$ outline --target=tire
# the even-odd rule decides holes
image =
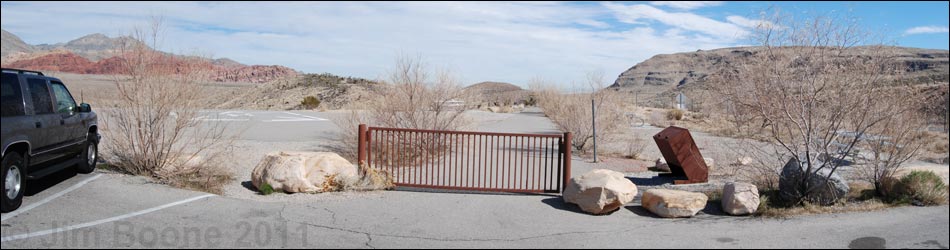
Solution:
[[[24,167],[26,162],[19,154],[11,152],[4,157],[2,161],[2,172],[0,172],[0,180],[2,180],[2,193],[0,193],[0,199],[3,199],[0,203],[0,210],[4,213],[11,212],[21,207],[26,185],[24,181],[26,173]],[[8,193],[9,189],[13,189],[14,191]],[[8,177],[12,178],[8,181]]]
[[[83,174],[88,174],[94,172],[96,168],[96,164],[98,160],[98,142],[96,139],[96,135],[90,135],[83,147],[83,152],[79,155],[81,160],[79,164],[77,164],[76,169],[77,172]]]

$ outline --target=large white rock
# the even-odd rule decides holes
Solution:
[[[638,193],[637,186],[629,180],[621,173],[609,170],[601,169],[597,169],[578,177],[572,178],[563,192],[563,197],[566,202],[576,204],[584,211],[593,214],[605,214],[617,210],[633,200]]]
[[[728,183],[723,187],[722,198],[722,208],[725,213],[737,216],[741,216],[754,214],[757,210],[760,204],[760,196],[757,187],[754,185],[746,183]]]
[[[259,189],[265,184],[270,185],[274,191],[282,191],[288,193],[315,193],[342,190],[342,183],[353,183],[359,180],[357,166],[348,161],[335,153],[315,152],[277,152],[266,155],[252,172],[252,184]]]
[[[644,208],[660,217],[667,218],[688,218],[694,216],[705,208],[709,199],[705,194],[674,190],[653,189],[644,192],[641,203]]]

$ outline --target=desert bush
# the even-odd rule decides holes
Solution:
[[[644,150],[651,144],[639,137],[633,138],[635,139],[627,141],[626,153],[625,151],[624,157],[630,159],[642,159]]]
[[[891,196],[892,199],[897,202],[910,202],[921,205],[930,206],[947,204],[948,194],[948,190],[946,185],[940,176],[930,171],[914,171],[902,178]]]
[[[301,103],[301,106],[305,109],[315,109],[320,106],[320,102],[318,98],[313,96],[306,96]]]
[[[198,112],[209,97],[207,86],[200,81],[208,78],[209,70],[202,67],[202,59],[198,57],[170,57],[151,49],[156,48],[162,22],[156,20],[149,31],[135,30],[131,37],[140,42],[122,46],[120,65],[126,74],[114,76],[113,83],[118,95],[105,105],[110,108],[101,110],[101,130],[104,135],[104,157],[116,170],[130,174],[149,176],[169,184],[214,192],[220,190],[220,186],[231,179],[231,174],[218,163],[227,152],[224,128],[221,123],[204,120]]]
[[[878,43],[871,34],[859,28],[855,21],[844,16],[796,18],[777,12],[773,17],[765,16],[751,36],[760,47],[754,50],[745,67],[721,70],[709,78],[710,85],[733,107],[746,112],[752,121],[761,121],[769,143],[783,151],[784,155],[806,163],[806,176],[828,169],[830,175],[820,177],[819,183],[825,183],[866,138],[884,123],[915,109],[898,102],[914,99],[888,97],[896,90],[911,84],[900,80],[901,64],[892,48]],[[801,195],[793,203],[801,204],[825,184],[809,185],[810,177],[805,177],[796,188]],[[737,129],[754,129],[754,125]]]
[[[453,101],[466,99],[466,94],[455,77],[446,71],[431,71],[420,57],[413,58],[400,55],[396,60],[394,69],[390,72],[387,79],[371,91],[371,97],[364,106],[365,110],[352,112],[347,116],[333,120],[343,131],[338,134],[339,140],[342,144],[337,150],[343,157],[355,161],[358,145],[357,136],[359,124],[365,124],[369,126],[378,127],[453,131],[461,129],[467,122],[463,115],[463,109],[449,105]],[[408,145],[408,148],[428,148],[429,140],[421,139],[419,140],[406,140],[415,145]]]
[[[588,73],[588,83],[591,87],[591,93],[577,94],[565,94],[548,84],[544,80],[536,79],[529,85],[538,99],[538,105],[551,120],[563,131],[573,133],[572,145],[578,150],[585,152],[589,149],[594,136],[593,132],[593,114],[591,109],[592,105],[596,107],[596,120],[598,139],[603,140],[606,136],[614,133],[624,125],[626,120],[621,109],[621,96],[617,92],[603,88],[603,75],[599,73]]]
[[[666,116],[668,121],[669,120],[673,120],[680,121],[684,119],[685,113],[683,110],[677,109],[670,109],[672,110],[668,110]]]

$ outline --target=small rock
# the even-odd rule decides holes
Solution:
[[[750,157],[739,157],[741,158],[737,158],[735,165],[738,166],[747,166],[751,165],[754,161],[754,159]]]
[[[578,177],[572,178],[563,192],[563,197],[566,202],[576,204],[584,211],[593,214],[597,215],[609,213],[617,210],[634,199],[638,192],[637,186],[621,173],[614,171],[602,169],[597,169]]]
[[[655,167],[656,171],[665,172],[671,172],[670,166],[669,165],[664,158],[659,158],[655,163]]]
[[[708,169],[709,172],[715,171],[714,170],[716,166],[715,164],[716,164],[715,160],[711,158],[703,158],[706,165],[707,165]]]
[[[682,191],[658,189],[654,189],[644,192],[642,199],[642,206],[649,211],[663,218],[687,218],[692,217],[705,208],[708,201],[708,197],[701,193],[697,193]]]
[[[813,170],[808,174],[808,186],[813,187],[824,186],[816,189],[806,196],[801,189],[801,184],[806,175],[807,166],[799,161],[797,158],[792,158],[784,167],[780,177],[779,186],[781,198],[786,201],[796,201],[804,196],[804,200],[814,204],[827,206],[833,204],[839,200],[846,197],[850,190],[848,183],[836,171],[826,182],[825,180],[829,175],[831,170],[827,168],[818,171]],[[820,161],[814,163],[815,168],[821,165]]]
[[[755,185],[744,183],[727,183],[724,187],[722,193],[722,205],[723,211],[730,215],[741,216],[754,214],[757,210],[760,204],[760,196],[757,188]]]

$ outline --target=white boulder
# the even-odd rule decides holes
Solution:
[[[674,190],[653,189],[644,192],[641,203],[644,208],[660,217],[667,218],[688,218],[694,216],[705,208],[709,198],[705,194]]]
[[[722,198],[722,208],[725,213],[736,216],[741,216],[754,214],[757,210],[760,204],[760,196],[757,187],[754,185],[746,183],[728,183],[723,187]]]
[[[637,186],[629,180],[621,173],[614,171],[601,169],[597,169],[578,177],[572,178],[563,192],[563,198],[566,202],[576,204],[584,211],[596,215],[609,213],[617,210],[633,200],[638,193]]]
[[[354,183],[359,180],[358,167],[335,153],[315,152],[277,152],[268,154],[255,168],[252,173],[252,184],[260,190],[263,185],[267,184],[275,191],[282,191],[288,193],[316,193],[342,190],[344,183]]]

